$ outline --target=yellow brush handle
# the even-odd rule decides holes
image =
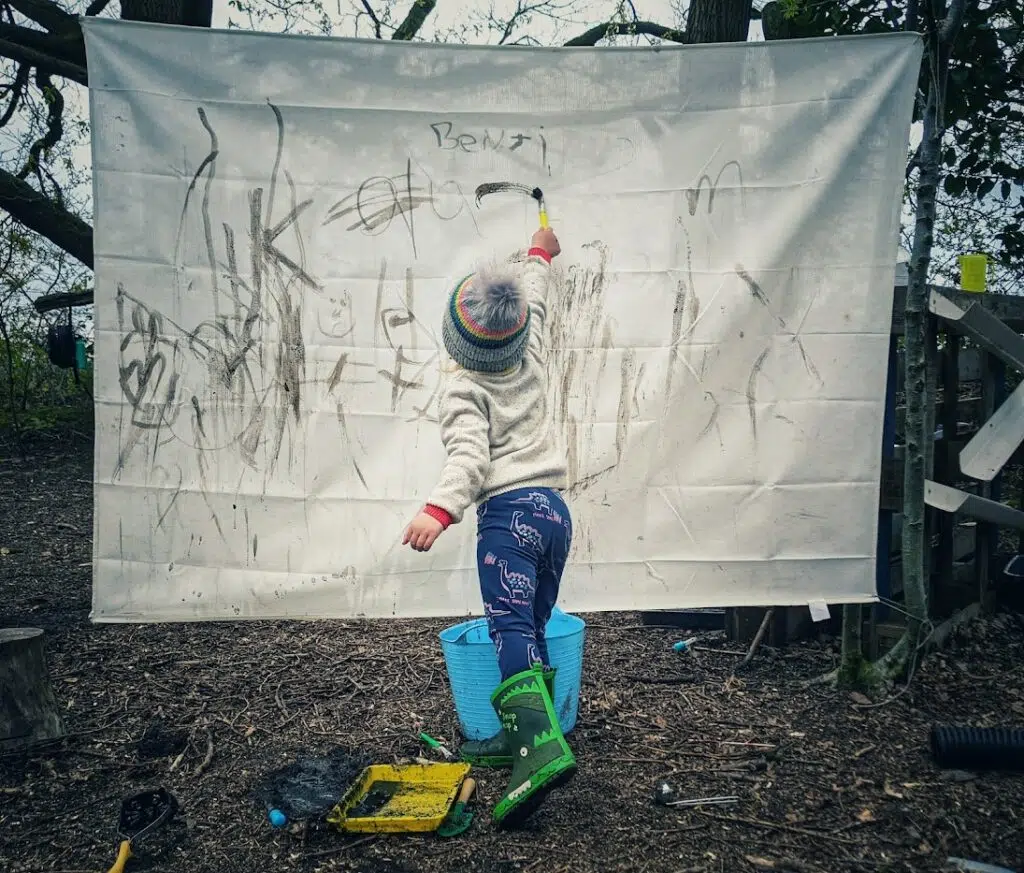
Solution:
[[[539,208],[539,215],[540,225],[542,229],[548,229],[549,227],[547,212],[545,207],[542,204]]]
[[[131,855],[130,842],[124,839],[120,844],[117,858],[113,866],[110,868],[109,873],[124,873],[125,866]]]
[[[462,788],[458,797],[457,802],[463,804],[467,803],[475,790],[476,784],[475,780],[471,777],[467,777],[464,781]]]

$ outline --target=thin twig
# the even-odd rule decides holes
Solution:
[[[733,675],[747,666],[753,658],[757,651],[767,631],[774,614],[775,607],[769,607],[766,611],[758,630],[745,656],[742,661],[733,671]]]
[[[206,729],[207,745],[206,753],[203,760],[196,767],[193,772],[194,777],[202,774],[211,763],[214,755],[214,745],[212,732],[208,726]]]
[[[339,847],[332,848],[310,853],[304,854],[299,857],[303,860],[310,860],[338,854],[348,851],[356,847],[378,839],[378,835],[374,834],[363,837]]]
[[[714,814],[697,810],[700,814],[712,819],[729,822],[747,824],[753,826],[808,836],[818,839],[826,837],[836,842],[855,845],[857,841],[841,838],[830,832],[797,827],[797,826],[754,818]]]
[[[381,22],[370,4],[367,0],[362,0],[362,4],[366,12],[370,18],[373,24],[375,37],[377,39],[382,39]]]

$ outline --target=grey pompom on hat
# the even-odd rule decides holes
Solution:
[[[495,373],[515,368],[522,359],[529,336],[530,310],[517,273],[510,267],[484,268],[462,279],[451,293],[442,324],[442,335],[448,353],[455,362],[467,369],[480,372]]]

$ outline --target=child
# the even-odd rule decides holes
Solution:
[[[448,377],[440,401],[441,434],[448,460],[427,504],[406,529],[403,543],[425,552],[449,525],[460,521],[470,505],[477,502],[477,563],[485,614],[497,652],[502,682],[491,698],[503,727],[496,737],[463,746],[463,758],[485,766],[512,766],[510,782],[493,815],[498,824],[511,827],[528,819],[550,791],[569,780],[576,770],[576,761],[560,729],[552,701],[554,681],[543,632],[553,610],[571,542],[572,525],[569,511],[558,492],[565,486],[566,460],[557,447],[548,394],[544,324],[547,311],[551,260],[561,252],[558,240],[550,228],[534,232],[526,259],[518,269],[484,269],[460,281],[451,295],[442,326],[446,350],[457,366]]]

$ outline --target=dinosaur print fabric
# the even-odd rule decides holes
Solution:
[[[477,559],[481,591],[490,634],[496,648],[503,681],[539,663],[549,666],[544,630],[556,602],[572,539],[572,523],[568,508],[557,492],[544,488],[525,488],[498,495],[478,507]]]

